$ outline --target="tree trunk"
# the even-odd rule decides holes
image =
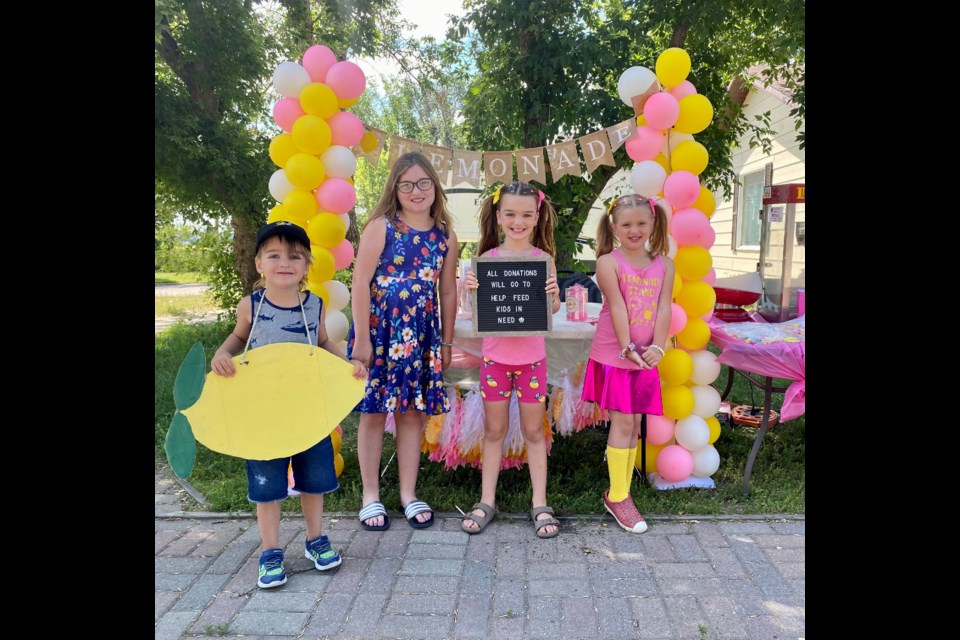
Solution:
[[[349,217],[350,223],[347,228],[346,239],[353,245],[355,250],[358,246],[360,233],[356,218],[356,209],[352,208],[349,212]]]
[[[259,278],[259,274],[256,269],[254,248],[257,229],[246,219],[234,216],[231,221],[234,232],[233,238],[234,258],[234,265],[242,286],[244,296],[249,295],[253,290],[254,285]]]

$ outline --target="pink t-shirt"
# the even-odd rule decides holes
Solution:
[[[546,357],[545,340],[543,336],[521,336],[517,337],[483,337],[482,350],[483,356],[498,363],[514,365],[527,364],[542,360]],[[486,254],[491,257],[499,257],[499,248],[493,248]],[[539,256],[542,252],[539,248],[535,248],[530,256]]]
[[[651,344],[653,336],[659,298],[665,274],[665,267],[661,256],[657,256],[646,268],[639,269],[631,265],[621,254],[619,249],[614,249],[612,254],[618,262],[617,275],[621,294],[626,306],[630,331],[630,338],[637,348]],[[590,353],[590,358],[600,363],[627,369],[640,369],[639,365],[628,359],[621,360],[618,356],[622,347],[617,338],[614,328],[609,305],[609,300],[605,299],[600,313],[596,331]]]

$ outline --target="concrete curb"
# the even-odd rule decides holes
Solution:
[[[691,515],[645,514],[644,519],[648,521],[673,522],[684,522],[759,521],[805,521],[805,514],[744,514],[740,515],[718,514]],[[256,519],[256,514],[247,512],[212,512],[172,511],[155,514],[155,519],[169,520],[174,519],[211,519],[215,520],[230,519]],[[608,514],[586,514],[573,516],[555,516],[563,523],[598,522],[605,518],[613,520]],[[497,520],[529,521],[529,514],[505,513],[497,512]],[[332,512],[324,511],[324,518],[355,519],[358,515],[353,512]],[[451,512],[436,512],[435,517],[445,519],[462,519],[462,514]],[[295,512],[283,512],[282,517],[293,518],[302,517],[302,514]],[[396,520],[403,520],[402,513],[388,511],[388,515]]]

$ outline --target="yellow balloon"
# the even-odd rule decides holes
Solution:
[[[299,149],[305,153],[317,155],[322,154],[331,144],[332,134],[327,122],[319,116],[307,114],[302,116],[295,121],[291,131],[293,140]]]
[[[372,152],[376,147],[377,143],[377,139],[375,134],[370,131],[366,131],[360,141],[360,147],[363,152],[366,153]]]
[[[706,276],[712,266],[712,258],[707,250],[702,247],[695,245],[690,245],[679,248],[674,259],[677,273],[685,280],[698,280]]]
[[[683,282],[681,277],[678,277],[675,273],[672,292],[671,297],[674,301],[681,291],[683,286]]]
[[[719,421],[715,416],[710,416],[705,419],[710,431],[710,436],[707,444],[713,444],[720,437],[721,427]]]
[[[710,329],[708,324],[700,317],[688,317],[687,323],[683,330],[678,333],[676,337],[680,345],[689,350],[695,350],[704,349],[709,341],[710,337]]]
[[[693,373],[693,360],[689,353],[679,349],[672,349],[667,351],[657,366],[658,372],[661,379],[665,381],[667,385],[677,385],[682,384],[688,381]]]
[[[338,99],[338,107],[341,109],[346,109],[354,105],[359,99],[359,97],[351,99]]]
[[[684,287],[677,299],[677,303],[682,307],[687,314],[688,318],[693,317],[700,317],[705,315],[713,309],[716,303],[716,294],[713,288],[707,283],[701,280],[693,280],[684,283]]]
[[[674,128],[682,133],[696,134],[707,128],[712,120],[713,114],[713,107],[707,98],[701,94],[690,94],[679,101],[680,113]]]
[[[328,306],[329,298],[329,293],[323,284],[312,279],[308,279],[307,287],[309,291],[320,297],[323,301],[324,307]]]
[[[334,258],[331,252],[326,248],[315,245],[311,245],[311,251],[313,258],[313,263],[310,268],[308,275],[309,280],[319,283],[325,282],[332,279],[335,271]],[[329,296],[324,301],[329,305]]]
[[[324,83],[316,82],[307,85],[302,91],[299,97],[300,105],[307,114],[318,116],[323,119],[328,118],[338,112],[337,97],[333,90]]]
[[[334,458],[335,468],[335,473],[337,478],[339,478],[344,470],[345,463],[344,459],[340,453],[337,453]]]
[[[681,48],[672,47],[665,50],[661,53],[656,62],[655,67],[656,76],[662,86],[669,88],[676,86],[686,79],[691,69],[691,60],[689,54]]]
[[[272,208],[268,214],[266,222],[269,223],[275,222],[283,220],[287,220],[286,214],[283,203],[279,203]]]
[[[653,160],[659,164],[663,167],[668,176],[671,172],[670,163],[664,154],[660,152]]]
[[[642,114],[636,117],[636,123],[638,127],[647,125],[648,124],[643,114]]]
[[[284,202],[284,213],[286,216],[284,219],[300,227],[306,231],[307,226],[307,222],[309,218],[301,214],[301,212],[294,212]]]
[[[651,473],[657,471],[656,459],[662,449],[671,443],[667,443],[660,445],[653,445],[648,442],[646,442],[644,447],[646,452],[646,472]],[[641,469],[643,461],[639,452],[639,450],[635,461],[635,467],[639,470]]]
[[[340,452],[342,444],[342,437],[339,431],[338,432],[335,428],[330,434],[331,441],[333,450],[336,455]]]
[[[692,391],[688,388],[682,385],[670,385],[661,390],[662,396],[663,414],[670,418],[677,419],[681,419],[691,414],[694,407],[694,397]]]
[[[671,157],[671,160],[674,170],[683,170],[688,171],[696,175],[700,175],[708,165],[709,155],[705,146],[698,142],[693,140],[689,140],[683,142],[676,146]]]
[[[283,168],[291,156],[301,151],[299,149],[294,142],[292,135],[288,133],[281,133],[274,137],[269,146],[269,155],[271,159],[278,167]]]
[[[347,228],[343,221],[337,216],[328,212],[321,212],[309,219],[306,231],[312,243],[321,247],[332,248],[338,245],[345,239]]]
[[[710,190],[703,186],[701,186],[699,196],[692,206],[706,214],[708,218],[711,218],[716,208],[716,201],[714,196]]]
[[[307,153],[295,153],[287,162],[284,167],[288,180],[298,189],[309,191],[313,190],[322,183],[326,176],[322,161],[315,156]]]
[[[285,208],[289,213],[306,222],[317,213],[318,205],[315,197],[312,192],[303,190],[292,190],[286,197],[284,201]]]

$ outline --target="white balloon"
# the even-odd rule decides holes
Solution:
[[[337,346],[342,354],[346,355],[347,351],[347,342],[348,341],[344,340],[337,344]]]
[[[349,229],[350,225],[350,218],[349,213],[345,213],[341,214],[337,214],[337,218],[338,217],[344,222],[345,226]]]
[[[698,385],[709,385],[716,380],[720,373],[721,369],[721,364],[717,362],[717,356],[708,350],[698,350],[691,353],[691,357],[693,361],[694,371],[691,376],[691,380]]]
[[[631,184],[635,193],[648,197],[653,196],[662,191],[664,183],[667,176],[666,171],[658,162],[651,160],[647,160],[635,164],[631,171]]]
[[[641,95],[649,89],[651,85],[657,82],[656,74],[648,68],[640,66],[633,66],[624,71],[621,75],[618,81],[618,91],[620,99],[629,107],[633,107],[631,97]]]
[[[708,477],[714,474],[718,470],[720,462],[720,455],[713,445],[708,445],[698,450],[692,452],[693,462],[693,469],[691,475],[698,477]]]
[[[346,285],[341,282],[335,280],[331,280],[322,283],[329,294],[329,303],[328,314],[331,309],[340,311],[348,305],[350,301],[350,292]]]
[[[300,64],[290,61],[286,61],[281,63],[277,66],[273,76],[273,86],[281,95],[291,98],[298,98],[303,89],[312,82],[309,73]]]
[[[296,188],[289,180],[284,169],[279,169],[274,172],[269,180],[268,187],[270,194],[279,202],[284,202],[288,194]]]
[[[334,309],[326,309],[326,322],[325,327],[329,337],[334,342],[339,342],[345,339],[348,333],[349,327],[349,323],[345,315],[342,311]]]
[[[694,403],[693,414],[702,418],[706,418],[715,415],[720,408],[721,400],[719,392],[711,386],[707,385],[697,385],[690,388],[694,398]]]
[[[331,145],[321,156],[327,177],[340,178],[350,178],[354,173],[356,169],[356,159],[352,152],[346,147],[339,145]]]
[[[667,254],[670,259],[674,259],[676,255],[678,250],[678,246],[675,239],[672,235],[668,235],[668,254]]]
[[[710,433],[709,427],[703,418],[698,415],[692,414],[676,421],[675,436],[678,444],[691,451],[696,451],[703,447],[708,445],[709,441]]]

